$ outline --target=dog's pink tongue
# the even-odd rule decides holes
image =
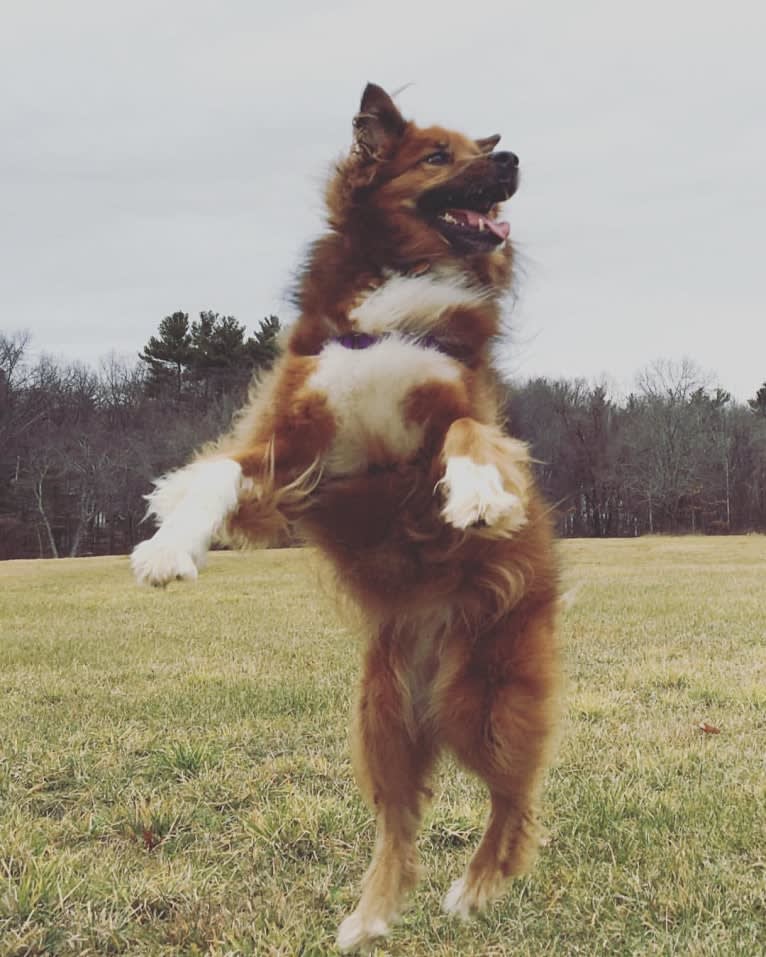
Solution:
[[[490,230],[502,240],[506,240],[508,238],[510,231],[510,226],[508,222],[504,221],[495,221],[487,218],[485,221]]]
[[[510,231],[510,225],[506,222],[493,220],[473,210],[459,210],[469,224],[476,229],[488,229],[499,238],[503,240],[508,238]]]

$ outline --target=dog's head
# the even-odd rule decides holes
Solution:
[[[353,124],[354,138],[350,154],[340,164],[328,187],[327,197],[331,226],[361,244],[378,265],[398,268],[448,260],[473,261],[488,258],[506,260],[510,255],[508,242],[509,225],[498,218],[500,204],[514,195],[518,184],[518,158],[514,153],[495,151],[499,135],[476,140],[440,127],[421,128],[404,119],[389,95],[377,85],[368,84]]]

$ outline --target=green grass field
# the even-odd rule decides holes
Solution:
[[[312,554],[297,550],[214,555],[200,582],[158,592],[134,587],[125,558],[0,563],[0,955],[331,955],[337,924],[352,907],[370,852],[374,828],[353,784],[347,752],[348,717],[358,663],[358,644],[322,593]],[[561,637],[569,676],[568,707],[559,757],[548,778],[544,816],[548,836],[536,868],[484,917],[465,925],[440,914],[440,897],[460,871],[481,832],[486,808],[481,786],[445,761],[420,843],[425,875],[401,923],[378,953],[414,957],[430,955],[763,955],[766,951],[766,809],[764,798],[766,739],[766,538],[567,542],[561,546],[567,584],[580,585],[575,605],[564,614]],[[721,729],[719,734],[701,732],[702,721]]]

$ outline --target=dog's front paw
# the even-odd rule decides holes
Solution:
[[[389,930],[387,922],[381,918],[365,918],[356,910],[341,923],[337,937],[337,945],[340,951],[344,953],[355,951],[362,953],[371,953],[375,940],[388,934]]]
[[[439,484],[443,488],[444,500],[442,515],[447,523],[460,530],[485,527],[502,535],[511,535],[523,527],[527,521],[524,503],[519,496],[505,489],[498,469],[492,464],[477,464],[467,457],[452,457],[448,459],[444,477]]]
[[[146,584],[158,587],[163,587],[173,580],[195,580],[198,575],[198,569],[192,554],[178,543],[169,540],[158,533],[151,539],[140,543],[134,550],[131,556],[131,565],[135,576],[139,584]]]

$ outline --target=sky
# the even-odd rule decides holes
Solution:
[[[766,213],[766,75],[763,57],[766,5],[742,0],[641,2],[400,2],[254,2],[250,0],[132,0],[128,5],[89,0],[4,0],[0,62],[0,332],[30,331],[34,351],[95,363],[108,353],[134,357],[166,313],[208,309],[234,315],[251,329],[270,312],[290,319],[289,284],[307,243],[323,229],[321,188],[332,161],[350,145],[351,120],[367,80],[396,91],[402,113],[422,124],[439,123],[478,137],[502,132],[502,145],[521,157],[522,186],[506,208],[519,265],[510,339],[501,348],[502,367],[515,376],[586,377],[628,391],[638,371],[657,358],[690,358],[742,401],[766,381],[766,328],[763,218]]]

